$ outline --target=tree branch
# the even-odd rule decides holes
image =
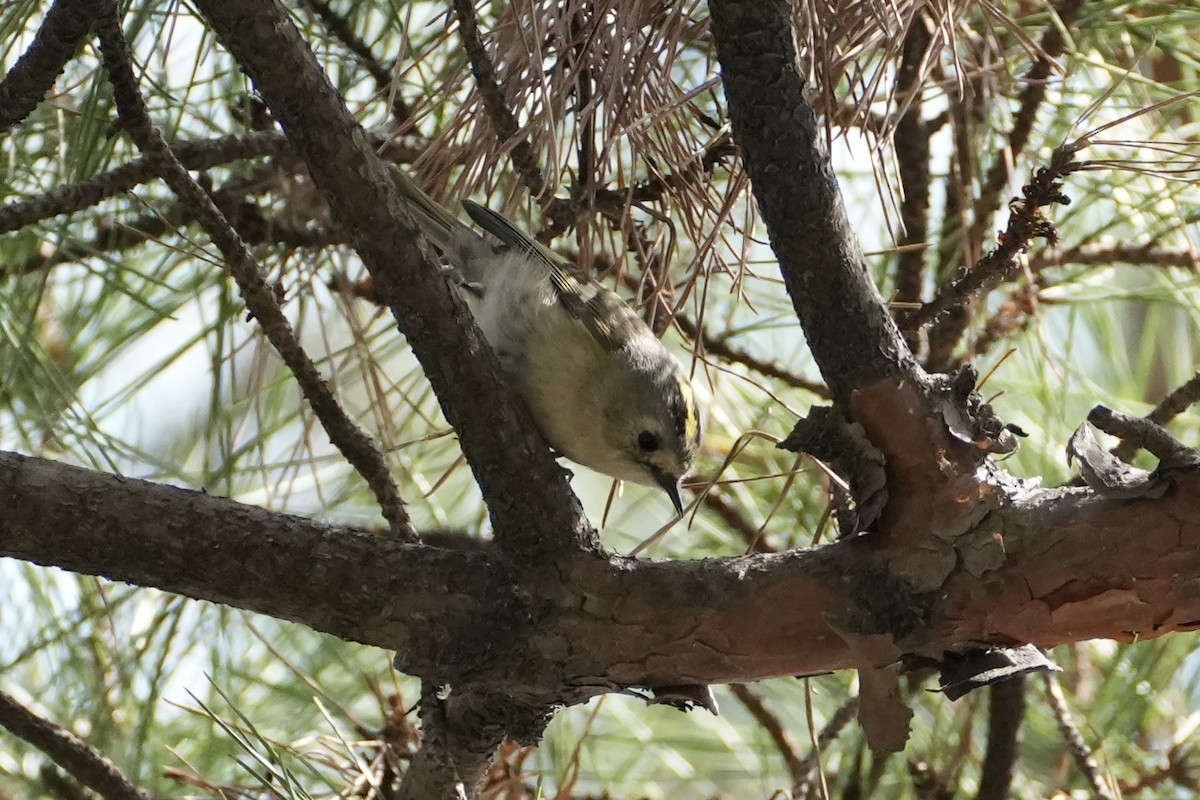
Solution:
[[[106,800],[151,800],[150,795],[140,790],[127,779],[107,757],[61,727],[33,713],[7,694],[0,692],[0,726],[32,745],[45,754],[82,784],[94,790]]]
[[[137,158],[128,163],[81,181],[56,187],[41,195],[0,206],[0,234],[7,233],[58,215],[78,212],[159,177],[155,168],[146,158]],[[189,170],[200,171],[242,160],[281,155],[288,152],[287,138],[281,133],[274,131],[261,131],[247,134],[236,134],[203,141],[173,143],[172,150],[178,160]],[[408,162],[417,158],[424,150],[424,141],[406,137],[370,136],[376,147],[387,150],[387,158],[395,162]]]
[[[1055,59],[1064,52],[1067,43],[1063,33],[1072,27],[1086,0],[1062,0],[1052,9],[1057,18],[1047,25],[1039,44],[1040,53],[1024,77],[1025,85],[1020,94],[1012,128],[1007,137],[1007,146],[1000,149],[989,168],[973,207],[972,221],[968,239],[972,242],[980,242],[1001,202],[1001,193],[1009,177],[1009,167],[1017,162],[1023,153],[1045,95]]]
[[[818,772],[821,767],[819,755],[834,742],[857,716],[859,708],[859,696],[853,696],[844,701],[829,718],[817,737],[816,746],[799,766],[803,778],[792,786],[792,796],[799,799],[810,797],[813,788],[814,777],[820,778]]]
[[[792,31],[790,4],[782,0],[746,3],[729,0],[711,0],[712,24],[735,140],[738,144],[787,287],[809,346],[836,403],[846,409],[851,392],[885,377],[914,376],[915,364],[874,284],[846,214],[814,111],[805,99],[805,71],[798,66]]]
[[[400,123],[408,122],[412,115],[412,111],[397,88],[393,86],[392,65],[386,66],[377,59],[369,45],[354,32],[348,20],[337,12],[324,0],[304,0],[305,5],[323,22],[327,30],[353,54],[372,77],[380,94],[391,97],[391,106],[393,117]]]
[[[896,258],[895,274],[896,300],[909,303],[920,301],[924,279],[924,267],[927,256],[924,246],[927,238],[930,188],[930,140],[932,132],[922,118],[922,104],[925,82],[924,68],[931,43],[930,22],[925,12],[920,10],[913,14],[904,42],[896,79],[896,98],[905,107],[896,124],[893,140],[903,195],[900,212],[903,229]],[[908,346],[913,347],[918,337],[913,331]]]
[[[473,0],[453,0],[453,8],[459,23],[460,36],[470,61],[471,68],[482,103],[495,132],[498,143],[503,148],[510,148],[510,156],[514,166],[534,199],[539,201],[548,188],[553,192],[552,187],[548,187],[529,141],[520,137],[520,129],[515,116],[507,106],[507,102],[497,80],[494,67],[480,37],[476,20]]]
[[[0,462],[0,555],[157,588],[303,623],[342,638],[396,650],[401,671],[454,686],[508,687],[529,699],[574,702],[598,693],[633,686],[727,683],[885,663],[909,652],[929,656],[978,644],[1034,643],[1045,647],[1093,638],[1144,639],[1200,627],[1200,595],[1179,591],[1180,582],[1200,579],[1200,477],[1195,470],[1172,470],[1160,499],[1106,499],[1086,489],[1027,490],[948,543],[949,553],[928,546],[901,559],[888,549],[888,537],[861,535],[810,551],[691,562],[644,562],[583,551],[564,554],[538,584],[521,586],[514,576],[527,565],[514,565],[495,545],[453,550],[400,542],[245,506],[225,499],[7,453]],[[778,608],[803,608],[805,613],[781,617]]]
[[[725,337],[715,337],[698,327],[697,323],[685,315],[679,314],[674,317],[675,322],[684,335],[698,343],[702,354],[710,354],[725,361],[740,364],[764,376],[778,380],[791,387],[805,390],[825,399],[829,399],[829,389],[819,381],[809,379],[785,369],[774,362],[759,358],[744,350],[730,345]]]
[[[1025,76],[1025,86],[1021,92],[1013,125],[1007,139],[1007,145],[998,152],[985,177],[973,206],[969,230],[964,234],[969,253],[982,252],[984,235],[1000,205],[1000,197],[1009,177],[1009,167],[1018,161],[1023,152],[1045,94],[1054,59],[1063,52],[1066,45],[1063,30],[1070,27],[1086,0],[1062,0],[1055,9],[1058,19],[1050,23],[1043,34],[1039,47],[1040,54]],[[955,307],[944,309],[929,332],[930,350],[926,368],[939,369],[947,367],[972,318],[963,307],[970,297],[963,295]],[[1012,230],[1011,225],[1001,238],[999,251],[1003,249]],[[979,286],[987,292],[997,282]]]
[[[743,684],[731,684],[728,689],[742,704],[760,726],[764,729],[774,744],[789,772],[792,786],[799,786],[808,775],[804,760],[798,754],[782,722],[776,714],[767,707],[762,696],[751,688]]]
[[[1114,245],[1085,245],[1059,250],[1044,250],[1031,256],[1030,267],[1036,272],[1055,266],[1078,265],[1109,265],[1119,263],[1141,266],[1174,267],[1190,270],[1200,270],[1200,256],[1194,248],[1169,248],[1150,243],[1143,245],[1118,244]]]
[[[1068,749],[1075,761],[1077,766],[1086,778],[1096,800],[1116,800],[1117,795],[1104,777],[1102,768],[1096,759],[1091,748],[1084,739],[1070,712],[1059,678],[1056,674],[1048,673],[1043,677],[1046,693],[1052,713],[1062,733]]]
[[[305,351],[248,249],[209,196],[193,179],[178,161],[150,119],[138,89],[114,3],[110,2],[96,22],[106,69],[114,89],[114,96],[123,126],[186,207],[195,216],[222,253],[248,308],[261,325],[263,332],[288,367],[333,444],[363,478],[376,497],[394,536],[415,541],[416,534],[398,489],[378,448],[344,411]]]
[[[933,322],[949,310],[962,307],[975,294],[987,291],[1013,275],[1019,267],[1018,257],[1026,252],[1034,238],[1044,238],[1053,243],[1057,241],[1057,233],[1052,224],[1043,216],[1041,209],[1070,201],[1061,191],[1061,179],[1080,168],[1074,159],[1076,150],[1067,145],[1055,150],[1048,165],[1037,170],[1031,180],[1022,190],[1022,199],[1013,202],[1009,219],[999,245],[987,254],[962,275],[940,289],[935,297],[910,315],[906,321],[907,326],[917,327]]]
[[[989,706],[987,748],[982,767],[976,800],[1007,800],[1010,796],[1010,790],[1019,755],[1020,732],[1024,719],[1026,705],[1027,683],[1025,675],[1019,675],[989,687]]]
[[[68,62],[74,55],[91,29],[94,20],[102,3],[98,0],[55,0],[48,12],[31,45],[12,67],[0,84],[0,132],[5,132],[26,118],[45,97]]]
[[[159,177],[156,169],[148,158],[138,158],[128,163],[79,182],[64,184],[38,196],[0,206],[0,233],[7,233],[58,215],[78,212]],[[181,163],[190,170],[203,170],[235,161],[280,154],[287,149],[286,139],[280,132],[267,131],[221,137],[207,141],[178,143],[172,147]]]
[[[464,797],[473,797],[475,788],[481,781],[500,742],[509,737],[524,745],[537,744],[549,719],[550,705],[528,705],[515,698],[481,689],[464,691],[459,688],[426,685],[422,687],[420,718],[422,723],[422,744],[404,775],[398,794],[399,800],[460,800]],[[449,689],[448,696],[440,696],[444,688]]]
[[[200,0],[197,5],[263,96],[350,239],[411,344],[460,442],[490,511],[498,543],[529,555],[528,563],[543,563],[549,552],[594,543],[594,536],[568,483],[511,387],[500,380],[497,362],[461,298],[449,286],[428,251],[417,247],[417,229],[405,211],[387,170],[323,73],[313,54],[280,6],[270,0]]]

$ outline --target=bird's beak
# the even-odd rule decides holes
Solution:
[[[680,493],[680,480],[664,472],[655,471],[654,476],[655,480],[658,484],[666,493],[671,500],[675,508],[679,514],[683,514],[683,506]]]

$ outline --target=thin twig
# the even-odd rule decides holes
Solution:
[[[711,491],[703,494],[703,503],[704,507],[716,513],[727,527],[737,532],[743,539],[752,552],[759,553],[777,552],[776,548],[766,541],[761,530],[745,517],[742,511],[731,503],[722,492]]]
[[[808,391],[823,399],[829,399],[829,391],[825,384],[796,374],[781,367],[773,362],[758,358],[743,350],[732,346],[722,337],[714,337],[706,331],[700,331],[694,321],[683,315],[677,315],[674,320],[684,335],[701,344],[701,352],[713,355],[720,359],[742,365],[766,377],[776,379],[791,387]]]
[[[1068,748],[1078,767],[1088,781],[1095,797],[1099,800],[1116,800],[1115,795],[1105,778],[1091,748],[1084,739],[1073,719],[1057,675],[1053,673],[1046,673],[1043,677],[1045,687],[1051,711],[1063,735]]]
[[[636,183],[627,189],[620,190],[591,186],[585,196],[552,198],[545,205],[544,212],[546,227],[538,233],[538,239],[546,243],[563,233],[593,211],[598,212],[621,224],[633,205],[657,202],[665,197],[671,191],[699,185],[701,179],[710,175],[725,159],[738,155],[738,148],[727,131],[718,136],[698,155],[678,167],[676,172],[663,175],[656,175]]]
[[[148,116],[144,102],[139,92],[115,6],[110,5],[101,15],[97,23],[105,67],[114,90],[114,96],[123,127],[202,226],[222,252],[250,312],[258,319],[264,334],[290,369],[332,442],[363,477],[375,495],[394,536],[416,542],[417,536],[383,456],[370,438],[349,419],[314,364],[299,343],[292,328],[246,246],[207,193],[188,175]]]
[[[1147,421],[1163,427],[1192,405],[1200,400],[1200,372],[1197,372],[1193,377],[1170,393],[1145,417]],[[1113,450],[1113,454],[1128,463],[1143,445],[1135,438],[1124,438]]]
[[[78,182],[63,185],[35,197],[0,206],[0,233],[7,233],[58,215],[79,212],[140,185],[157,179],[158,173],[148,158],[137,158],[123,165]],[[208,140],[173,144],[172,149],[180,163],[189,170],[200,171],[242,160],[281,155],[289,151],[285,135],[276,131],[260,131],[255,133],[231,135]],[[425,142],[408,137],[398,138],[375,135],[371,138],[386,151],[385,156],[395,162],[413,161],[424,149]]]
[[[999,149],[984,179],[974,205],[969,240],[979,242],[1000,204],[1001,194],[1008,179],[1010,166],[1016,162],[1024,151],[1039,109],[1045,97],[1051,72],[1055,65],[1054,59],[1064,52],[1067,42],[1062,32],[1072,25],[1087,0],[1062,0],[1054,9],[1055,19],[1048,24],[1039,42],[1040,53],[1024,77],[1024,87],[1020,94],[1012,128],[1008,134],[1005,147]]]
[[[58,215],[78,212],[157,178],[158,174],[148,158],[143,157],[79,182],[59,186],[41,195],[0,207],[0,233],[7,233]],[[189,170],[204,170],[231,162],[279,154],[287,149],[286,138],[281,132],[267,131],[221,137],[206,141],[181,143],[173,147],[180,162]]]
[[[979,252],[983,247],[984,233],[1000,203],[1001,193],[1008,179],[1010,167],[1024,150],[1038,110],[1045,96],[1048,78],[1054,65],[1054,58],[1063,52],[1066,44],[1062,32],[1076,17],[1085,0],[1063,0],[1055,10],[1058,20],[1048,25],[1037,48],[1034,62],[1025,77],[1025,86],[1021,93],[1013,127],[1007,138],[1007,146],[998,152],[985,177],[978,196],[972,207],[972,218],[965,239],[969,252]],[[929,334],[930,350],[927,366],[932,369],[940,369],[948,365],[970,322],[971,315],[963,311],[969,296],[960,299],[954,312],[942,315]],[[1002,250],[1012,234],[1010,217],[1010,227],[1001,238],[1001,244],[997,251]],[[976,266],[976,270],[987,260],[986,256]]]
[[[972,182],[975,171],[975,143],[971,135],[972,120],[979,117],[977,97],[980,80],[948,81],[953,88],[947,115],[953,148],[945,184],[946,199],[936,253],[934,275],[939,288],[950,282],[959,271],[959,266],[976,262],[979,255],[972,242],[966,239]],[[949,309],[926,333],[925,367],[934,370],[948,361],[958,337],[955,333],[968,317],[967,309],[960,305]],[[897,315],[900,328],[909,335],[920,328],[909,315]],[[944,335],[943,328],[951,332]]]
[[[0,265],[0,279],[51,269],[63,264],[74,263],[101,253],[119,253],[159,239],[166,234],[194,222],[187,208],[177,204],[157,213],[142,215],[133,220],[116,225],[97,224],[95,233],[88,241],[68,241],[58,248],[34,254],[18,264]],[[289,220],[265,217],[252,205],[223,199],[221,190],[212,195],[244,242],[251,245],[271,244],[290,250],[305,248],[320,248],[346,242],[346,237],[341,232],[310,226],[296,226]]]
[[[1043,250],[1030,258],[1030,268],[1035,272],[1054,266],[1078,265],[1085,266],[1098,265],[1105,266],[1119,263],[1139,266],[1174,267],[1200,271],[1200,255],[1195,248],[1169,248],[1150,243],[1143,245],[1086,245],[1060,250]]]
[[[794,785],[792,795],[797,798],[805,798],[811,793],[813,786],[813,776],[820,763],[820,752],[828,747],[856,717],[858,709],[858,697],[852,697],[844,701],[829,718],[817,738],[817,745],[801,764],[803,778]]]
[[[94,790],[107,800],[151,800],[151,796],[131,783],[106,756],[64,729],[32,712],[7,694],[0,692],[0,725],[19,738],[29,743],[48,756],[77,781]]]
[[[571,52],[573,60],[571,67],[576,73],[576,81],[574,86],[576,123],[579,130],[578,136],[576,184],[572,189],[571,195],[587,199],[591,190],[595,188],[595,153],[596,121],[592,105],[594,91],[592,69],[585,61],[585,46],[588,38],[586,30],[588,22],[584,15],[587,5],[581,4],[572,16],[570,25],[574,46]]]
[[[508,107],[503,92],[498,83],[493,65],[480,36],[472,0],[454,0],[453,5],[459,24],[460,36],[468,56],[482,102],[501,145],[505,146],[512,142],[510,154],[514,167],[524,182],[532,197],[539,200],[547,190],[547,183],[538,165],[536,156],[528,139],[519,137],[520,131],[515,115]]]
[[[372,77],[379,92],[384,95],[392,95],[391,110],[396,121],[402,123],[410,119],[413,111],[398,91],[392,92],[393,73],[392,66],[384,64],[376,58],[370,46],[356,34],[346,17],[338,13],[324,0],[304,0],[304,2],[322,22],[331,35],[335,38],[353,55]]]
[[[1153,414],[1144,418],[1132,417],[1112,410],[1100,404],[1089,412],[1087,419],[1095,427],[1128,443],[1134,453],[1143,447],[1160,460],[1160,467],[1173,466],[1195,465],[1200,459],[1195,450],[1184,444],[1151,418]],[[1200,376],[1196,376],[1177,391],[1185,398],[1197,392],[1197,383]],[[1180,400],[1185,407],[1191,403]]]
[[[56,0],[50,8],[30,46],[13,65],[0,84],[0,132],[4,132],[22,121],[43,101],[67,63],[74,55],[89,32],[101,3],[96,0]]]
[[[953,362],[953,368],[958,368],[989,353],[994,347],[1004,341],[1009,340],[1027,329],[1036,318],[1039,301],[1038,286],[1023,283],[1014,288],[1009,297],[985,323],[982,330],[972,343],[968,351],[963,354]]]
[[[941,289],[933,299],[914,312],[907,320],[907,326],[919,327],[935,320],[950,309],[960,308],[976,293],[986,291],[1012,276],[1019,267],[1019,256],[1025,252],[1035,237],[1048,238],[1052,243],[1058,239],[1053,225],[1041,215],[1041,209],[1054,204],[1064,204],[1070,200],[1062,194],[1060,179],[1079,168],[1074,161],[1075,149],[1065,146],[1055,150],[1049,165],[1038,169],[1033,178],[1023,189],[1023,199],[1012,202],[1009,220],[999,245],[976,263],[970,270]]]
[[[805,760],[799,756],[779,717],[767,707],[762,697],[751,688],[743,684],[730,684],[728,688],[767,733],[782,757],[788,769],[793,787],[809,776],[805,766]]]

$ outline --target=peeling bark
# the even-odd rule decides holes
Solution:
[[[932,657],[982,644],[1049,646],[1099,637],[1131,641],[1200,627],[1200,472],[1174,473],[1163,497],[1126,500],[1100,497],[1089,489],[1026,490],[962,533],[898,563],[886,536],[865,534],[810,551],[685,562],[652,562],[581,551],[545,567],[538,581],[522,585],[513,577],[523,574],[497,546],[462,551],[403,544],[367,532],[333,528],[207,495],[9,454],[0,456],[0,555],[104,576],[293,620],[340,637],[397,650],[398,668],[436,683],[502,689],[527,703],[576,701],[621,688],[738,682],[864,666],[881,667],[909,653]],[[896,570],[924,557],[939,566],[907,577]]]

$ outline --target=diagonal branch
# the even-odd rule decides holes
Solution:
[[[149,118],[138,88],[113,1],[96,21],[104,59],[122,124],[140,149],[221,250],[250,312],[260,322],[263,332],[291,371],[332,442],[362,476],[374,493],[395,537],[415,541],[416,533],[383,456],[367,434],[350,420],[299,341],[249,250],[210,197],[185,171]]]
[[[1055,58],[1064,51],[1066,43],[1063,31],[1072,24],[1086,0],[1062,0],[1054,10],[1058,17],[1049,24],[1041,39],[1038,57],[1026,75],[1012,129],[1007,137],[1007,146],[997,154],[986,175],[972,209],[972,218],[965,240],[968,253],[979,253],[984,245],[984,234],[1000,204],[1001,194],[1009,178],[1009,169],[1023,153],[1039,109],[1044,99]],[[964,295],[956,305],[947,308],[929,331],[929,352],[926,367],[932,369],[947,369],[953,353],[970,323],[972,315],[966,312],[965,304],[970,298]],[[1004,250],[1010,231],[1006,231],[997,250]],[[979,285],[981,290],[988,291],[995,283]]]
[[[1042,213],[1042,209],[1058,204],[1065,204],[1070,201],[1062,192],[1061,178],[1078,170],[1079,166],[1075,161],[1076,147],[1064,145],[1055,150],[1048,165],[1037,170],[1031,180],[1022,190],[1022,198],[1012,202],[1010,216],[999,244],[962,275],[942,287],[934,297],[906,318],[906,325],[916,328],[934,321],[952,309],[961,308],[977,293],[989,291],[1001,282],[1010,278],[1020,269],[1020,259],[1035,238],[1044,238],[1052,242],[1057,241],[1057,231]]]
[[[1062,689],[1061,683],[1057,675],[1050,673],[1043,676],[1045,689],[1050,708],[1063,736],[1068,749],[1075,761],[1077,766],[1087,780],[1096,800],[1116,800],[1116,795],[1092,749],[1083,737],[1074,719]]]
[[[1086,0],[1061,0],[1052,10],[1055,16],[1042,35],[1038,48],[1038,56],[1024,77],[1025,85],[1020,94],[1012,128],[1007,137],[1007,146],[997,153],[984,179],[972,211],[972,221],[968,239],[971,243],[980,242],[995,212],[1000,205],[1001,194],[1009,177],[1009,167],[1018,161],[1026,146],[1039,110],[1046,94],[1055,59],[1064,52],[1067,44],[1064,32],[1072,27]]]
[[[729,0],[711,0],[712,25],[735,139],[740,148],[788,290],[815,359],[836,403],[845,407],[852,391],[882,378],[914,375],[915,364],[870,276],[856,238],[848,220],[813,109],[805,99],[805,70],[798,66],[792,29],[790,4],[782,0],[746,3]]]
[[[460,296],[451,290],[427,249],[418,247],[418,235],[394,187],[386,165],[380,161],[282,7],[270,0],[199,0],[197,5],[261,93],[352,243],[407,337],[459,439],[489,509],[499,544],[522,551],[530,564],[543,563],[548,553],[594,541],[594,534],[567,482],[512,388],[501,381],[496,360]]]
[[[370,46],[354,32],[348,20],[337,12],[324,0],[304,0],[305,5],[323,22],[327,30],[353,54],[375,82],[377,90],[382,94],[392,96],[391,103],[392,113],[398,123],[404,123],[412,118],[412,110],[393,83],[392,68],[378,61]]]
[[[674,321],[685,335],[699,344],[701,354],[710,354],[728,362],[740,364],[766,377],[776,379],[789,386],[805,390],[819,397],[828,399],[829,395],[828,389],[821,382],[806,378],[790,371],[771,361],[757,357],[746,351],[729,344],[725,337],[717,337],[698,327],[690,317],[680,314],[674,317]]]
[[[480,37],[473,0],[453,0],[454,11],[458,19],[460,36],[468,56],[482,103],[501,146],[511,146],[510,156],[514,166],[521,177],[533,198],[540,200],[548,188],[529,140],[519,137],[520,131],[515,115],[508,107],[504,94],[497,80],[494,66]]]
[[[0,85],[0,132],[4,132],[26,118],[46,96],[66,64],[74,55],[91,29],[97,14],[102,5],[101,0],[55,0],[30,46],[11,68]]]
[[[94,790],[105,800],[150,800],[151,796],[131,783],[106,756],[63,728],[33,713],[7,694],[0,692],[0,726],[32,745],[45,754],[82,784]]]
[[[760,694],[744,684],[731,684],[728,689],[743,705],[763,730],[768,734],[787,767],[793,787],[800,785],[807,776],[805,761],[799,755],[788,733],[779,717],[768,707]]]
[[[1164,426],[1195,403],[1200,402],[1200,372],[1197,372],[1193,377],[1168,394],[1144,419],[1159,426]],[[1132,438],[1125,438],[1119,443],[1112,453],[1128,463],[1142,446],[1138,441]]]

